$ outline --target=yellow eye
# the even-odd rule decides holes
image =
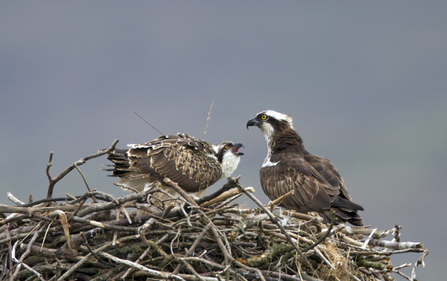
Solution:
[[[267,119],[267,116],[266,115],[262,115],[261,118],[263,120]]]
[[[229,145],[224,145],[226,146],[223,148],[228,149],[231,147]]]

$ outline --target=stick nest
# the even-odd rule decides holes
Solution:
[[[409,280],[414,280],[416,267],[423,262],[428,252],[421,243],[400,241],[401,226],[381,231],[367,227],[355,227],[322,223],[320,218],[296,213],[272,213],[273,207],[265,207],[251,193],[255,190],[241,186],[236,178],[229,178],[227,183],[217,192],[194,201],[174,183],[165,178],[165,183],[178,190],[181,197],[157,206],[148,203],[157,192],[164,192],[155,186],[118,198],[96,190],[90,191],[79,197],[68,196],[61,201],[51,197],[53,186],[71,170],[78,169],[86,160],[104,155],[114,148],[116,140],[111,147],[77,161],[54,179],[49,175],[50,159],[47,170],[50,185],[46,200],[24,204],[9,194],[9,198],[18,206],[0,205],[0,280],[265,280],[394,280],[394,275]],[[390,258],[393,254],[420,253],[420,258],[413,264],[409,263],[396,267],[391,264]],[[243,208],[231,202],[239,196],[247,196],[258,208]],[[405,267],[412,267],[411,275],[407,276],[399,270]]]

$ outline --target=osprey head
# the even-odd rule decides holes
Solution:
[[[212,146],[215,152],[215,156],[220,164],[222,168],[222,178],[229,177],[234,171],[237,167],[240,161],[240,156],[245,153],[239,152],[240,148],[244,147],[242,143],[236,143],[229,141],[224,141],[224,142]]]
[[[282,131],[286,129],[293,129],[292,116],[284,114],[271,110],[267,110],[258,113],[255,117],[249,120],[246,125],[248,130],[248,126],[256,126],[262,131],[268,142],[272,134],[276,131]]]

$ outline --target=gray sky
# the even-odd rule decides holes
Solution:
[[[419,280],[441,280],[445,276],[446,228],[445,218],[447,150],[447,1],[441,1],[172,1],[5,1],[0,4],[0,89],[2,97],[0,105],[0,143],[4,149],[0,163],[0,203],[9,204],[5,192],[10,191],[25,202],[31,192],[35,200],[44,198],[48,185],[45,170],[50,151],[55,151],[51,173],[54,177],[76,160],[109,146],[116,137],[120,139],[119,147],[156,138],[159,134],[134,115],[135,110],[165,134],[183,132],[202,138],[210,105],[214,99],[206,140],[216,143],[225,140],[243,142],[245,155],[234,175],[242,175],[242,184],[255,187],[257,197],[267,203],[259,183],[258,170],[266,154],[265,139],[257,128],[246,130],[245,123],[259,111],[271,109],[294,116],[294,124],[310,152],[329,158],[342,174],[354,201],[364,207],[364,222],[380,229],[388,229],[400,223],[403,241],[421,241],[429,250],[426,269],[418,268]],[[107,160],[101,157],[81,166],[91,187],[119,196],[123,194],[100,168]],[[80,195],[86,191],[80,175],[74,172],[56,186],[55,196]],[[407,254],[392,259],[394,265],[416,261],[419,255]]]

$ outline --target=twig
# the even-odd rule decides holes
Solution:
[[[237,195],[241,193],[241,192],[238,188],[234,188],[227,191],[226,191],[215,198],[200,204],[202,207],[206,207],[216,203],[219,202],[223,201],[229,198]],[[248,192],[254,193],[255,191],[253,187],[248,187],[246,188]]]
[[[182,214],[180,207],[165,213],[157,211],[148,199],[148,195],[164,191],[154,188],[119,197],[95,190],[76,197],[67,194],[67,198],[51,198],[17,206],[0,205],[0,256],[4,258],[0,266],[0,280],[38,279],[36,272],[49,281],[75,279],[92,280],[119,279],[160,279],[202,281],[232,280],[299,281],[323,281],[309,275],[322,277],[326,280],[341,280],[340,275],[356,281],[363,280],[393,280],[390,274],[394,273],[408,280],[414,279],[416,266],[423,264],[428,252],[420,242],[399,242],[401,229],[398,225],[389,230],[378,231],[364,227],[346,227],[342,225],[324,225],[320,218],[289,211],[282,225],[278,217],[261,204],[249,190],[238,183],[239,178],[230,178],[220,190],[208,196],[193,201],[177,183],[165,179],[165,184],[170,185],[180,196],[177,200],[187,203]],[[390,262],[390,255],[420,252],[420,257],[414,266],[409,263],[393,268]],[[244,193],[260,207],[248,209],[228,202]],[[399,269],[409,266],[413,269],[410,277],[404,274]],[[300,244],[306,245],[301,253],[296,250]],[[91,197],[96,197],[98,202],[86,203]],[[394,241],[381,240],[391,234]],[[338,258],[341,254],[343,266],[339,266]],[[65,214],[72,214],[64,223]],[[324,243],[330,236],[330,243]],[[69,250],[69,242],[74,251]],[[231,192],[224,192],[235,187]],[[137,207],[137,212],[130,211]],[[44,257],[45,263],[39,262]],[[47,170],[51,165],[51,158]],[[77,168],[77,161],[73,167]]]
[[[159,133],[162,135],[166,135],[164,134],[154,126],[151,124],[146,120],[142,117],[135,111],[134,113],[146,123]]]
[[[385,247],[387,248],[400,250],[404,249],[413,248],[417,248],[421,249],[424,248],[423,244],[419,242],[396,242],[380,240],[372,239],[369,243],[369,245],[376,246]]]
[[[45,228],[45,226],[41,226],[39,230],[35,232],[34,233],[29,243],[26,248],[26,250],[22,255],[19,260],[18,263],[23,263],[24,259],[31,253],[31,248],[34,243],[39,236],[42,232],[42,228]],[[17,269],[16,270],[12,277],[15,278],[15,277],[18,273],[20,269],[20,266],[19,266],[15,268]]]
[[[178,276],[171,273],[163,272],[151,269],[134,262],[116,257],[110,254],[103,252],[99,252],[98,254],[103,257],[111,260],[117,263],[119,263],[136,268],[137,269],[148,272],[151,276],[159,278],[167,279],[171,279],[184,281],[184,279]]]
[[[214,102],[214,99],[211,104],[210,109],[208,113],[208,115],[205,129],[204,134],[204,140],[206,140],[206,136],[208,125],[210,120],[210,116]]]
[[[194,269],[193,267],[184,260],[181,260],[181,262],[189,271],[201,281],[205,281],[205,279],[200,276]]]
[[[286,198],[294,194],[295,190],[292,190],[274,200],[269,202],[265,207],[268,208],[270,208],[270,211],[273,211],[273,207],[279,204]]]
[[[365,241],[361,248],[363,249],[367,249],[366,248],[369,243],[369,242],[372,238],[377,229],[376,228],[374,229],[373,230]]]
[[[204,236],[210,227],[212,223],[208,223],[202,231],[194,242],[193,244],[188,250],[185,255],[185,257],[186,257],[190,256],[201,241]],[[175,274],[179,273],[182,268],[182,265],[179,264],[175,269],[173,272],[173,274]]]
[[[332,213],[331,223],[329,226],[329,227],[325,233],[313,244],[303,249],[302,252],[305,253],[312,249],[324,241],[329,235],[330,234],[333,227],[335,223],[336,217],[335,218],[335,213]]]
[[[335,270],[334,264],[333,266],[332,264],[321,252],[318,248],[319,247],[315,248],[314,249],[315,253],[319,254],[317,255],[319,256],[324,260],[326,264],[330,266],[332,270]]]
[[[54,178],[51,177],[49,171],[52,164],[53,152],[51,152],[47,166],[46,173],[49,181],[49,185],[47,193],[47,198],[51,198],[53,193],[53,191],[55,184],[63,178],[72,170],[77,166],[79,166],[83,164],[87,161],[94,158],[107,154],[111,151],[115,149],[115,147],[119,140],[117,139],[116,139],[109,148],[101,150],[94,154],[85,157],[72,164],[57,176]]]
[[[309,263],[307,259],[295,243],[293,243],[292,239],[284,228],[278,221],[270,211],[266,208],[263,205],[259,200],[250,193],[246,191],[244,187],[240,185],[238,185],[239,190],[240,189],[253,201],[269,216],[270,220],[278,226],[286,237],[289,243],[293,245],[295,249],[300,256],[302,261],[305,265],[308,265]]]
[[[91,192],[91,190],[89,186],[86,178],[84,174],[80,169],[76,163],[74,163],[76,169],[79,173],[81,176],[88,191]],[[93,201],[96,203],[98,202],[98,201],[95,196],[92,196]]]
[[[90,253],[89,253],[77,262],[75,265],[71,266],[69,270],[65,272],[62,276],[56,280],[61,281],[65,279],[73,272],[88,260],[93,253],[96,254],[101,251],[103,251],[112,246],[112,242],[109,242]],[[134,240],[138,238],[139,238],[139,234],[138,236],[132,236],[124,237],[119,239],[120,242],[125,242],[130,240]]]
[[[19,241],[16,241],[12,249],[11,253],[11,257],[14,262],[18,263],[18,268],[19,270],[21,265],[22,266],[26,268],[27,270],[31,272],[39,278],[40,280],[45,281],[40,273],[36,271],[32,268],[30,267],[26,264],[18,260],[15,256],[16,249],[18,242]]]
[[[25,203],[14,196],[11,192],[7,192],[7,198],[12,202],[15,204],[20,206],[21,205],[25,205]]]
[[[196,200],[197,205],[201,205],[205,202],[211,201],[212,200],[218,197],[223,193],[231,189],[232,188],[237,187],[237,182],[235,179],[235,178],[230,177],[228,178],[227,179],[227,183],[224,184],[220,189],[213,193],[202,197]]]
[[[425,267],[425,258],[428,254],[429,253],[428,250],[425,250],[419,258],[415,264],[412,270],[411,277],[411,281],[415,280],[416,274],[416,272],[415,272],[418,265],[422,265],[422,267]]]
[[[206,222],[211,224],[211,229],[213,236],[214,236],[221,251],[224,255],[225,265],[227,265],[232,261],[234,261],[233,257],[231,257],[227,251],[225,246],[222,241],[222,235],[219,234],[217,228],[207,216],[199,209],[196,210],[202,215]],[[197,203],[182,189],[179,187],[177,183],[173,182],[170,179],[166,178],[162,181],[171,187],[191,204],[198,207]],[[226,280],[227,278],[228,281],[229,277],[227,273]],[[263,281],[264,281],[262,275],[261,277]]]

